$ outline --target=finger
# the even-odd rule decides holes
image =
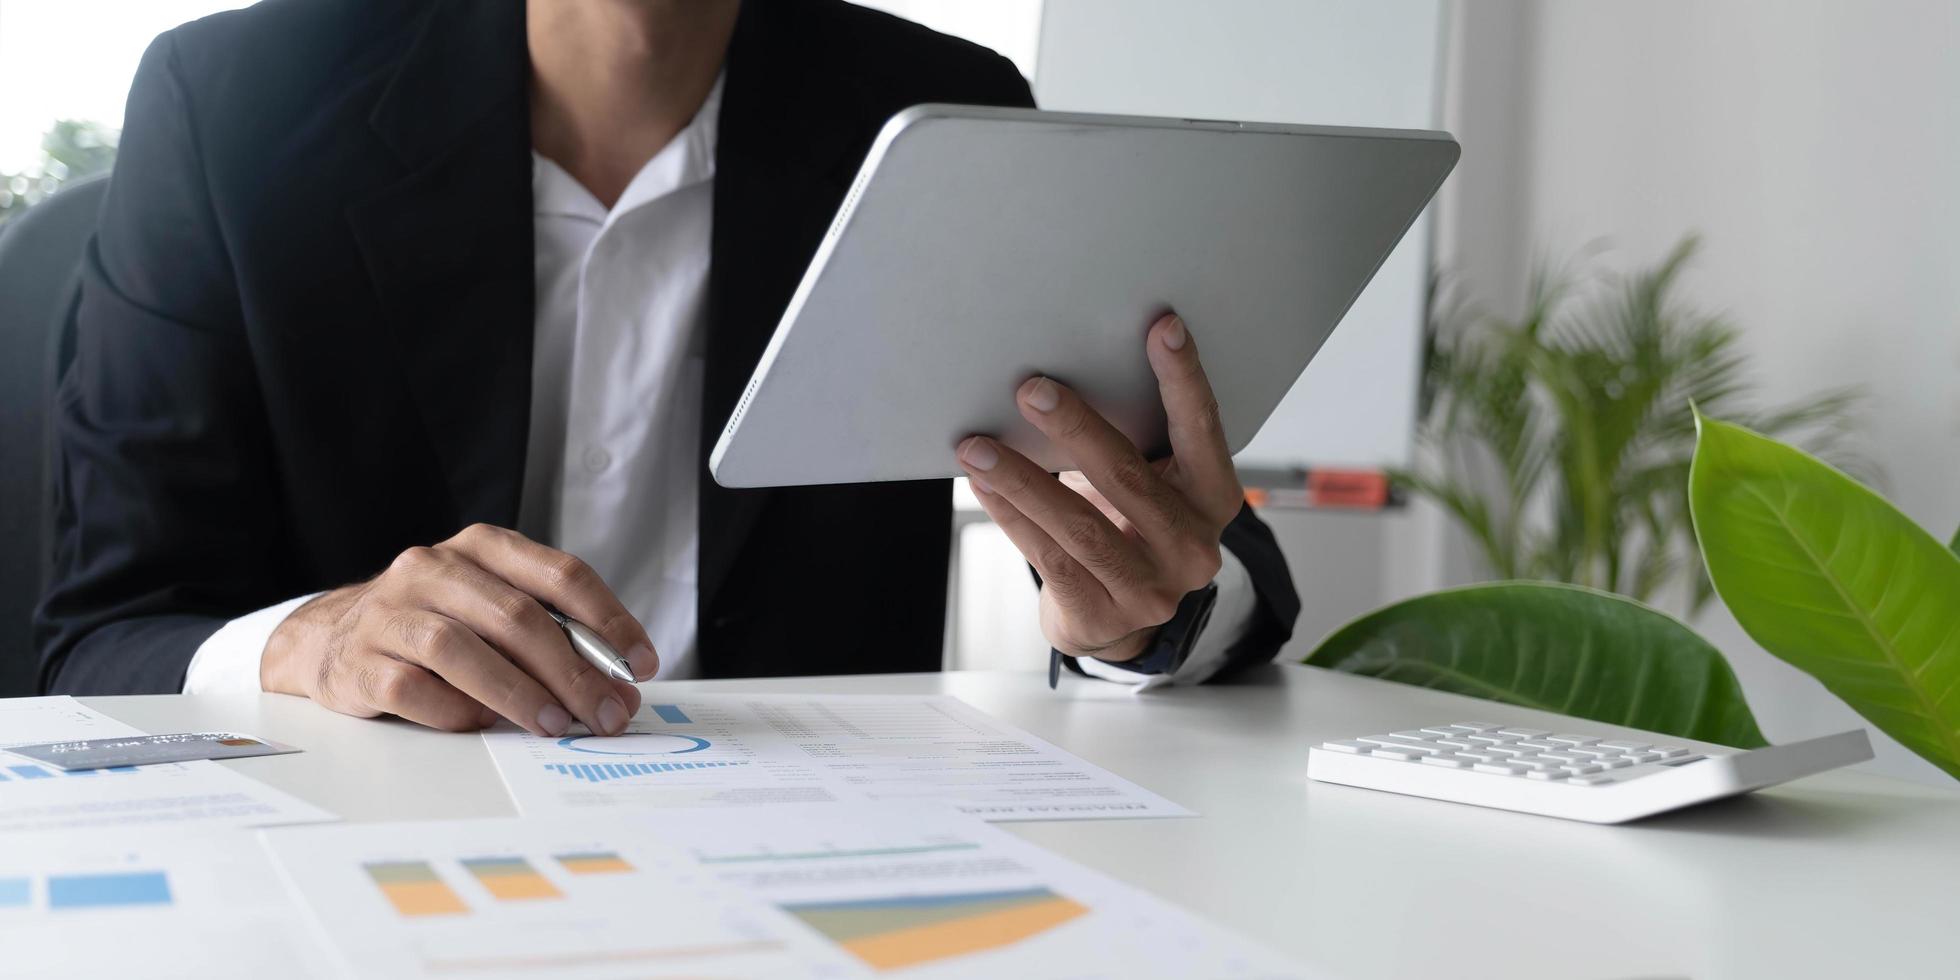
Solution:
[[[483,572],[463,568],[464,563],[453,562],[438,574],[423,579],[423,594],[412,598],[424,608],[402,611],[389,619],[389,630],[376,643],[381,651],[434,672],[450,685],[536,735],[561,736],[574,720],[561,701],[506,652],[494,648],[484,634],[495,630],[458,613],[477,604]],[[565,655],[574,656],[561,634],[556,641],[566,647]]]
[[[1043,586],[1060,604],[1099,618],[1103,611],[1114,605],[1106,588],[1049,535],[983,481],[974,479],[975,497],[989,516],[1041,576]]]
[[[1087,500],[1114,523],[1124,518],[1114,505],[1078,471],[1068,471],[1058,474],[1057,478],[1064,485]],[[1159,467],[1160,475],[1163,470]]]
[[[1112,598],[1120,596],[1127,587],[1148,575],[1150,559],[1094,506],[1019,453],[990,438],[976,435],[961,443],[958,456],[962,466],[992,493],[1005,499],[1102,585]]]
[[[514,531],[480,523],[465,529],[442,546],[457,550],[503,580],[594,629],[629,660],[637,677],[650,678],[658,670],[658,656],[643,626],[630,614],[605,582],[589,565],[572,555],[538,543]]]
[[[1017,405],[1025,418],[1073,459],[1089,482],[1153,545],[1167,545],[1198,523],[1181,491],[1164,480],[1125,435],[1066,386],[1043,376],[1027,380],[1017,392]]]
[[[420,666],[377,652],[372,652],[352,660],[349,680],[360,701],[371,710],[394,714],[413,722],[445,731],[474,731],[485,727],[482,719],[484,706]]]
[[[565,710],[596,733],[610,735],[622,730],[638,704],[637,691],[629,697],[608,674],[576,653],[561,629],[535,598],[461,555],[439,555],[440,572],[420,576],[418,594],[413,597],[475,640],[473,646],[448,637],[433,641],[416,638],[421,644],[409,657],[449,677],[452,671],[478,671],[470,678],[477,683],[515,685],[512,674],[526,676],[549,703],[515,705],[521,713],[509,716],[519,724],[562,735]],[[478,655],[502,662],[509,670],[474,663]],[[413,629],[425,633],[435,628],[418,619],[410,621]],[[522,695],[533,693],[519,686]]]
[[[1165,408],[1172,451],[1178,462],[1176,470],[1209,510],[1236,509],[1241,493],[1223,428],[1219,405],[1201,363],[1196,344],[1182,318],[1169,313],[1153,324],[1146,341],[1148,358],[1158,380],[1160,396]]]

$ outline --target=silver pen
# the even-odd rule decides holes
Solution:
[[[635,683],[636,679],[628,661],[594,630],[582,623],[565,615],[547,604],[545,609],[563,630],[572,648],[585,660],[604,671],[614,678],[629,683]]]

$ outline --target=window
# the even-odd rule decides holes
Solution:
[[[58,188],[63,181],[107,170],[112,161],[129,85],[146,47],[156,35],[179,24],[221,10],[247,6],[250,0],[0,0],[0,221]]]

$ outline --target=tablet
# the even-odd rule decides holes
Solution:
[[[766,487],[940,478],[961,475],[954,447],[971,433],[994,435],[1051,471],[1076,468],[1016,410],[1014,392],[1029,376],[1044,374],[1071,386],[1152,458],[1168,451],[1164,414],[1144,347],[1146,329],[1166,310],[1182,315],[1198,344],[1234,453],[1251,440],[1451,170],[1460,150],[1448,133],[1081,114],[925,104],[898,113],[880,132],[710,456],[711,473],[725,487]]]

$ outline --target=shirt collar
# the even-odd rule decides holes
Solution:
[[[572,217],[607,225],[636,209],[682,189],[712,180],[714,174],[719,115],[724,78],[719,75],[693,119],[644,165],[631,180],[610,212],[582,185],[554,161],[532,150],[534,215]]]

